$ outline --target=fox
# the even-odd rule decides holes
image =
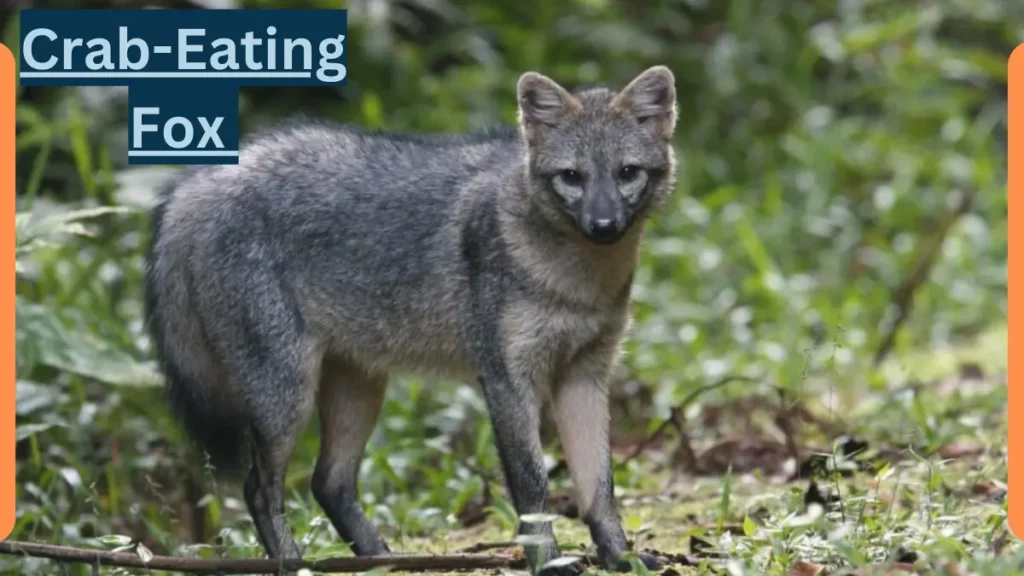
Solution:
[[[145,259],[145,319],[173,412],[217,472],[237,479],[260,542],[269,558],[301,558],[285,517],[284,482],[288,460],[315,407],[319,416],[319,450],[310,482],[312,495],[355,556],[387,556],[393,552],[366,515],[359,498],[358,472],[393,375],[406,374],[464,382],[482,390],[506,488],[517,515],[546,514],[550,494],[539,428],[546,403],[566,459],[581,521],[587,525],[600,567],[627,572],[635,556],[651,570],[665,566],[663,557],[630,551],[614,497],[608,390],[632,327],[631,294],[645,226],[670,198],[678,176],[673,140],[677,119],[675,78],[667,66],[652,66],[617,91],[604,85],[571,91],[539,72],[525,72],[517,78],[517,124],[461,134],[399,133],[313,119],[283,121],[246,138],[237,164],[188,166],[160,191],[151,213],[151,239]],[[550,521],[519,522],[516,533],[529,537],[526,555],[532,574],[579,574],[580,562],[549,562],[562,556]]]

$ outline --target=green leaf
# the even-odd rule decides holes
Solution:
[[[743,522],[743,530],[744,534],[748,537],[753,537],[756,532],[756,526],[752,520],[749,516],[745,516]]]
[[[513,541],[525,547],[536,547],[545,545],[551,541],[551,537],[541,534],[517,534]]]
[[[727,469],[722,488],[722,494],[719,502],[718,529],[721,530],[724,525],[729,512],[732,483],[732,467],[731,463]]]
[[[137,212],[136,209],[120,206],[104,206],[73,210],[66,210],[44,216],[38,216],[34,213],[20,213],[16,215],[16,229],[17,245],[21,247],[35,241],[55,239],[65,235],[89,235],[81,222],[109,214],[129,214]]]
[[[47,430],[57,425],[53,423],[37,423],[35,424],[24,424],[16,427],[16,442],[20,442],[25,439]]]
[[[129,546],[133,541],[131,537],[123,535],[105,535],[95,538],[95,541],[101,544],[109,546]]]
[[[629,562],[633,573],[639,576],[650,576],[651,572],[635,553],[629,553],[622,556]]]
[[[154,557],[153,553],[141,542],[136,545],[136,552],[144,563],[148,563]]]
[[[17,415],[22,416],[44,409],[50,409],[66,398],[55,385],[46,385],[25,380],[17,380],[16,385],[16,398],[15,409]]]
[[[560,516],[553,514],[547,514],[538,513],[534,514],[526,514],[519,517],[520,522],[531,524],[550,522],[557,520]]]
[[[68,326],[50,308],[30,302],[18,296],[16,302],[16,323],[17,345],[20,357],[22,347],[29,347],[38,354],[38,361],[47,366],[113,385],[140,387],[159,387],[163,381],[154,361],[138,361],[117,346],[102,340],[85,330]]]
[[[71,146],[72,157],[82,184],[88,196],[94,197],[97,190],[95,182],[94,165],[85,118],[82,112],[81,107],[77,99],[71,99],[68,108],[69,113],[68,134]]]
[[[576,563],[580,561],[580,557],[570,556],[561,556],[551,560],[543,564],[542,569],[551,568],[558,568],[568,566]]]
[[[518,516],[514,508],[509,501],[500,494],[493,488],[491,489],[493,505],[488,508],[498,513],[499,517],[503,520],[507,526],[515,526],[518,522]]]

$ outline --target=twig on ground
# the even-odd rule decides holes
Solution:
[[[139,568],[200,574],[275,574],[282,570],[293,571],[305,568],[315,572],[362,572],[387,565],[398,571],[432,571],[487,570],[502,568],[520,568],[525,565],[524,560],[495,555],[467,554],[441,555],[397,555],[376,557],[340,557],[312,561],[297,559],[211,559],[159,556],[153,556],[147,561],[133,553],[89,549],[47,544],[12,541],[0,542],[0,554],[17,555],[51,559],[59,562]]]
[[[785,388],[779,387],[777,391],[779,396],[780,406],[778,411],[775,416],[775,422],[778,427],[783,433],[787,453],[799,464],[801,457],[799,446],[796,439],[796,431],[790,418],[796,417],[803,424],[801,417],[803,413],[795,408],[800,406],[798,401],[794,401],[791,405],[787,403],[787,394]]]
[[[678,442],[675,450],[673,454],[673,467],[677,472],[680,468],[692,471],[698,469],[698,458],[690,440],[686,425],[685,418],[681,412],[676,425],[678,436]],[[677,479],[673,473],[673,482]]]
[[[926,282],[948,234],[958,219],[970,210],[977,191],[972,190],[961,196],[960,201],[956,207],[940,221],[931,237],[918,252],[914,261],[906,275],[893,293],[892,304],[896,310],[896,315],[886,328],[884,335],[876,351],[874,358],[874,366],[880,365],[891,351],[897,333],[909,315],[915,294],[919,287]]]
[[[477,543],[459,550],[457,552],[461,554],[473,554],[491,550],[511,548],[516,548],[521,546],[520,544],[514,541],[500,541],[498,542],[483,542]]]
[[[683,415],[685,411],[699,396],[737,380],[756,382],[753,378],[741,376],[726,376],[719,380],[701,387],[693,391],[678,404],[671,409],[668,418],[659,425],[657,429],[642,442],[624,459],[623,463],[628,463],[636,458],[652,445],[663,437],[670,426],[676,429],[689,449],[688,437],[685,432],[684,427]],[[567,462],[563,457],[548,472],[549,479],[557,476],[567,470]],[[696,461],[691,447],[690,451],[691,460]]]
[[[734,375],[730,375],[696,389],[689,394],[678,404],[671,409],[669,416],[647,439],[635,448],[631,454],[627,456],[624,462],[629,462],[637,457],[664,435],[669,426],[675,427],[678,431],[683,432],[683,427],[685,410],[700,396],[735,381],[757,382],[757,380],[749,377]],[[692,457],[692,448],[690,452]]]

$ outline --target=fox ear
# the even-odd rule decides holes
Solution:
[[[610,106],[634,117],[641,124],[650,127],[659,136],[665,139],[670,139],[674,132],[677,118],[675,80],[671,71],[666,66],[654,66],[644,71],[632,81],[613,99]]]
[[[550,78],[535,72],[527,72],[520,77],[517,86],[517,94],[519,117],[519,122],[527,137],[538,128],[546,126],[554,126],[569,113],[579,109],[580,103],[566,90]]]

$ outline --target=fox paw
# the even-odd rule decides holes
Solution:
[[[582,559],[562,556],[547,563],[537,574],[537,576],[579,576],[584,570],[584,566]]]
[[[635,554],[641,563],[649,570],[659,570],[665,567],[665,562],[657,556],[647,553],[641,552]],[[629,560],[623,558],[619,558],[609,563],[609,569],[618,572],[628,572],[632,571],[632,566]]]

